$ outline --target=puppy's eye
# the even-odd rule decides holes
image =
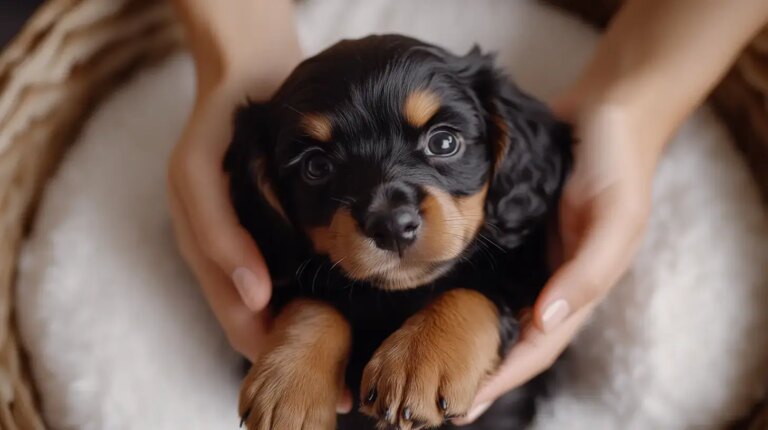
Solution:
[[[325,180],[333,171],[333,164],[328,158],[328,157],[322,154],[314,154],[306,158],[304,162],[304,168],[303,170],[305,178],[310,182],[316,183]]]
[[[437,130],[432,132],[429,136],[424,150],[427,155],[439,157],[448,157],[457,153],[460,148],[460,138],[454,133],[447,130]]]

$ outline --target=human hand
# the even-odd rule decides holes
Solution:
[[[180,251],[200,283],[204,294],[233,347],[253,362],[257,357],[269,324],[265,308],[271,296],[271,282],[264,260],[249,234],[240,226],[229,196],[228,181],[223,170],[223,158],[231,140],[234,111],[249,97],[255,101],[268,99],[301,58],[292,2],[288,0],[238,0],[222,3],[203,0],[173,0],[173,5],[183,27],[196,72],[196,99],[185,129],[171,156],[168,171],[168,192],[173,223]]]
[[[659,157],[671,134],[704,98],[725,73],[741,50],[768,21],[768,3],[763,0],[741,1],[724,10],[720,3],[694,0],[663,1],[627,0],[613,19],[580,77],[554,107],[555,112],[574,125],[577,139],[574,170],[565,187],[560,206],[560,229],[564,263],[554,273],[537,300],[530,319],[523,324],[521,341],[514,346],[497,373],[478,393],[474,407],[463,423],[472,421],[503,393],[525,382],[550,366],[567,345],[595,307],[627,268],[641,240],[649,212],[653,174]]]
[[[243,88],[229,82],[199,90],[194,107],[182,136],[173,151],[168,170],[168,189],[172,218],[180,251],[200,283],[206,298],[234,349],[252,361],[256,359],[268,329],[268,318],[265,308],[271,296],[271,284],[269,274],[261,254],[248,233],[240,226],[229,198],[228,182],[222,168],[222,160],[230,141],[233,113],[246,93]]]
[[[223,159],[231,140],[234,111],[248,98],[255,101],[268,99],[301,59],[292,0],[238,0],[226,2],[212,2],[205,0],[174,0],[173,4],[185,30],[188,44],[196,69],[197,87],[195,104],[183,134],[172,154],[168,171],[168,192],[172,217],[178,245],[182,255],[194,273],[212,310],[233,348],[253,362],[258,359],[270,330],[270,316],[266,308],[271,296],[271,280],[263,258],[251,236],[239,223],[230,199],[228,180],[223,170]],[[337,403],[337,412],[346,413],[352,409],[352,396],[347,389]]]
[[[522,320],[522,332],[520,340],[511,350],[494,376],[478,392],[471,412],[456,423],[465,424],[472,422],[487,409],[496,398],[531,379],[551,366],[588,319],[593,310],[627,269],[642,238],[649,211],[653,172],[666,135],[636,123],[632,113],[618,106],[604,105],[578,106],[575,102],[564,101],[554,106],[555,113],[573,123],[577,142],[574,147],[574,169],[565,186],[560,205],[560,234],[558,246],[553,247],[562,253],[557,259],[563,261],[543,290],[533,308]]]

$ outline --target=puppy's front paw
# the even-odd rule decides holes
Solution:
[[[374,354],[364,371],[361,387],[361,412],[378,419],[380,428],[396,427],[403,430],[436,427],[451,417],[466,415],[482,380],[496,367],[499,357],[499,337],[498,312],[494,304],[478,292],[460,289],[447,292],[426,308],[412,317],[385,341]]]
[[[320,375],[324,371],[307,368],[303,369],[285,360],[287,357],[278,351],[273,351],[267,354],[265,362],[258,367],[254,366],[247,376],[241,391],[240,402],[240,411],[243,424],[250,430],[298,430],[305,429],[334,430],[336,421],[335,403],[338,393],[337,383],[333,377],[325,378]]]
[[[250,370],[241,387],[239,409],[243,424],[250,430],[300,430],[305,429],[334,430],[336,426],[336,402],[343,390],[343,373],[349,350],[350,340],[348,325],[341,316],[328,306],[317,302],[300,301],[289,304],[277,318],[267,350]]]

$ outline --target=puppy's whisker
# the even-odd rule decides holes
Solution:
[[[493,254],[486,248],[481,246],[480,251],[480,255],[481,255],[486,258],[486,259],[490,265],[492,270],[495,270],[496,264],[496,260]]]
[[[333,263],[329,270],[329,272],[334,270],[346,257],[345,255],[344,257],[340,258],[340,259]]]
[[[481,216],[457,216],[455,217],[446,217],[441,219],[444,221],[454,221],[459,220],[463,221],[476,220],[481,220],[485,218]]]
[[[347,199],[334,197],[331,197],[331,200],[341,204],[342,206],[346,207],[350,207],[355,202],[351,199]]]
[[[315,291],[315,287],[317,279],[318,276],[324,264],[319,264],[312,281],[311,288],[312,293],[316,292]]]
[[[348,283],[349,291],[349,299],[352,299],[353,289],[354,291],[354,286],[356,285],[356,281],[353,280],[349,285]]]
[[[303,273],[306,268],[310,263],[312,261],[313,257],[309,257],[299,266],[296,272],[296,278],[300,286],[303,284],[302,281],[302,277]]]
[[[283,106],[291,110],[299,115],[303,118],[305,118],[307,115],[303,112],[300,111],[294,107],[287,103],[284,103]]]
[[[478,233],[477,237],[482,241],[484,241],[489,244],[492,245],[501,251],[506,251],[505,249],[491,238],[486,236],[481,233]]]
[[[501,233],[501,228],[499,227],[495,224],[491,222],[486,220],[485,222],[485,226],[486,226],[491,229],[492,229],[497,233]]]

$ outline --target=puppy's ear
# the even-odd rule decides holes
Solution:
[[[224,159],[224,170],[229,174],[231,199],[241,224],[246,228],[258,245],[266,261],[275,284],[279,284],[282,278],[289,279],[295,270],[295,260],[305,258],[300,253],[302,240],[288,219],[278,196],[275,182],[276,172],[271,160],[271,149],[273,145],[273,132],[270,127],[270,105],[250,103],[236,111],[232,141]]]
[[[528,233],[544,224],[547,215],[556,209],[562,186],[571,165],[571,148],[572,140],[570,126],[557,120],[545,104],[524,93],[501,71],[495,68],[493,56],[483,54],[475,47],[465,58],[466,64],[471,64],[472,85],[485,114],[488,144],[492,163],[489,188],[486,203],[486,220],[496,226],[495,232],[496,240],[503,245],[510,248],[519,244]]]
[[[269,149],[272,139],[269,127],[269,110],[268,105],[250,103],[237,111],[235,116],[233,138],[224,160],[224,169],[230,176],[230,190],[234,206],[241,218],[241,222],[248,227],[251,212],[259,208],[260,215],[266,215],[262,212],[273,212],[271,216],[278,216],[285,221],[285,212],[275,192],[273,181],[273,172],[269,160]]]

